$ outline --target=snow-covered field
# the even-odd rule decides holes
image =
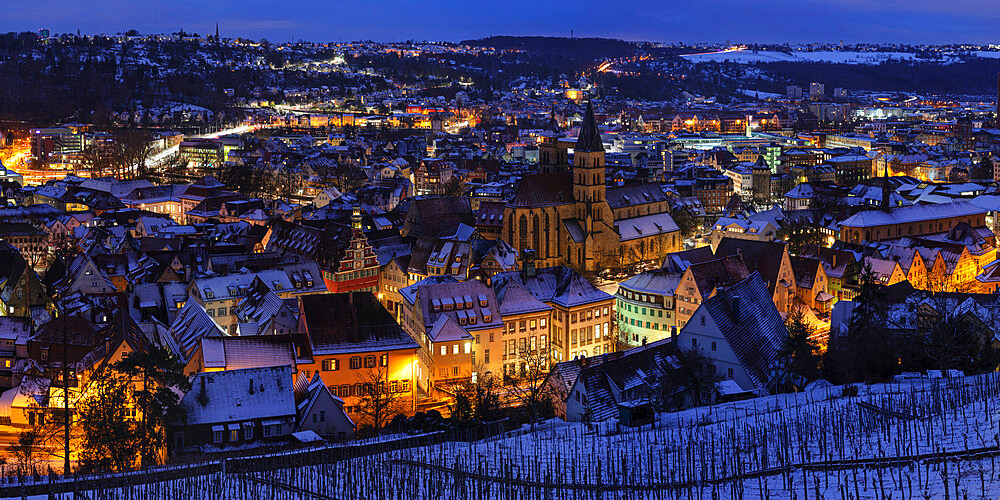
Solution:
[[[637,428],[619,428],[613,421],[591,424],[551,421],[478,442],[447,442],[370,455],[362,453],[327,464],[298,463],[290,456],[287,468],[247,474],[216,474],[101,492],[91,498],[141,498],[144,492],[191,498],[405,498],[409,499],[608,498],[944,498],[946,487],[951,498],[997,498],[1000,494],[1000,473],[996,464],[1000,449],[1000,376],[990,374],[957,379],[923,378],[858,388],[858,395],[845,395],[842,387],[742,401],[660,415],[655,424]]]
[[[956,54],[944,54],[941,60],[924,59],[918,58],[915,53],[905,52],[862,52],[840,51],[815,51],[811,52],[795,51],[788,53],[772,51],[733,50],[715,52],[683,55],[682,57],[692,62],[729,62],[745,64],[775,62],[823,62],[857,64],[877,64],[889,60],[917,60],[929,62],[951,63],[960,59]],[[982,51],[970,54],[982,58],[1000,58],[1000,52]]]

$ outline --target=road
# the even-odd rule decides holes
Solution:
[[[179,146],[172,146],[149,156],[146,161],[146,166],[148,170],[153,170],[162,166],[171,160],[179,151]],[[243,133],[262,128],[265,125],[256,125],[252,126],[242,125],[210,133],[185,137],[184,139],[199,138],[215,138],[226,135]]]

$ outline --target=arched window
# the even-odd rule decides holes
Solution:
[[[538,256],[548,256],[548,249],[547,249],[549,242],[551,226],[550,225],[549,213],[547,211],[543,213],[544,219],[544,235],[542,247],[537,249],[536,250]]]
[[[528,233],[528,225],[527,218],[523,213],[520,217],[518,227],[518,250],[522,251],[527,248],[528,240],[527,241]]]
[[[532,237],[532,247],[536,252],[536,256],[538,250],[540,246],[540,235],[541,231],[539,217],[536,212],[533,216],[533,220],[532,224],[533,228]]]

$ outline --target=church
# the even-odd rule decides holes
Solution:
[[[666,196],[657,184],[637,184],[607,188],[605,180],[605,153],[592,105],[588,102],[585,116],[572,156],[572,166],[568,161],[568,145],[560,141],[562,134],[555,128],[539,136],[539,173],[523,176],[514,196],[504,209],[503,237],[522,254],[525,249],[535,250],[537,267],[566,265],[588,275],[607,269],[622,269],[645,261],[660,262],[666,254],[681,249],[682,241],[679,229],[670,214]]]

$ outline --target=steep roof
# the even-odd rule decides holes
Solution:
[[[768,388],[770,384],[770,369],[788,334],[783,321],[760,274],[755,271],[747,278],[731,287],[720,289],[715,296],[705,300],[699,308],[708,313],[747,372],[751,380],[757,387]]]
[[[565,204],[574,202],[572,178],[569,173],[561,172],[533,174],[523,176],[517,187],[516,193],[508,205],[512,207],[539,207]]]
[[[680,393],[686,388],[676,383],[671,387],[662,387],[664,383],[671,383],[682,378],[669,376],[681,369],[683,365],[676,347],[670,338],[628,350],[618,356],[609,355],[607,359],[595,365],[591,360],[586,360],[587,366],[580,369],[578,379],[586,388],[587,402],[594,421],[602,421],[618,415],[618,404],[637,400],[646,403],[650,393],[661,389],[671,393]]]
[[[553,303],[566,307],[570,307],[613,299],[612,296],[598,289],[581,275],[572,269],[564,266],[537,269],[535,277],[524,277],[518,272],[512,272],[500,273],[494,277],[494,284],[502,286],[503,282],[509,280],[518,282],[538,300],[549,304]]]
[[[780,270],[783,256],[787,253],[784,243],[728,238],[723,238],[716,249],[715,256],[740,255],[747,269],[758,272],[771,292],[775,290],[778,274]]]
[[[583,123],[580,130],[577,142],[574,148],[574,152],[603,152],[604,150],[592,105],[592,101],[588,101]]]
[[[712,292],[718,288],[730,286],[746,278],[750,274],[741,258],[735,255],[732,255],[693,264],[689,267],[703,299],[709,297]]]

